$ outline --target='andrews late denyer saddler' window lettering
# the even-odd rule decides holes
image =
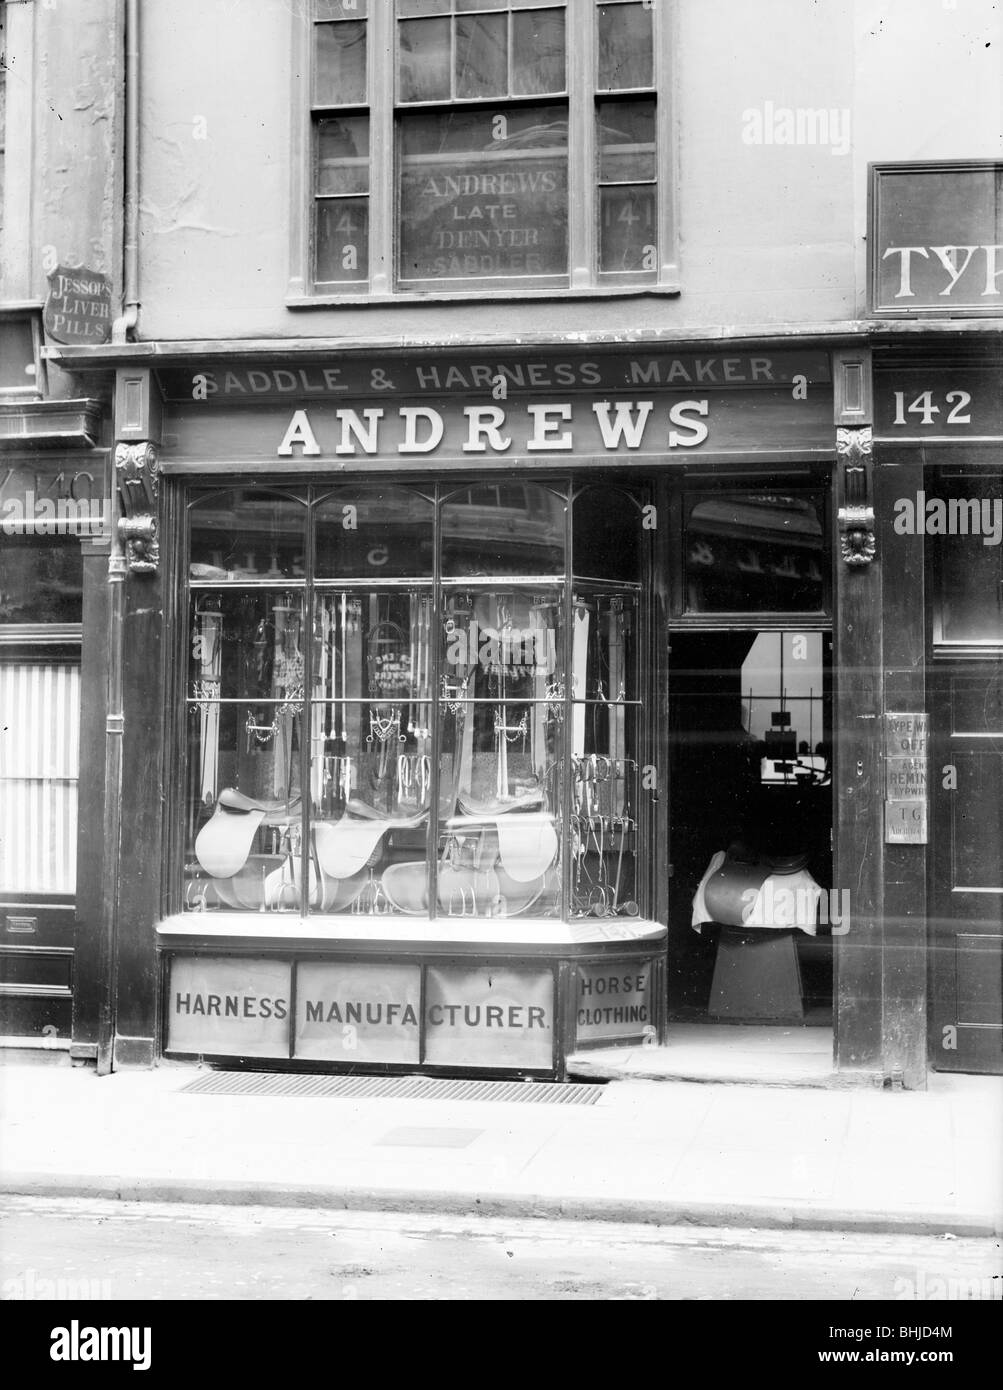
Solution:
[[[276,450],[279,457],[316,456],[329,451],[339,455],[375,455],[379,453],[431,454],[443,441],[448,421],[436,408],[415,405],[389,412],[381,407],[336,410],[339,436],[332,449],[323,448],[306,410],[295,411]],[[523,448],[531,452],[563,452],[575,449],[573,407],[567,402],[505,409],[498,406],[471,406],[463,408],[465,434],[459,448],[469,454],[503,454]],[[667,449],[693,448],[708,438],[709,403],[705,398],[676,401],[656,413],[654,401],[597,402],[590,407],[598,427],[601,446],[610,452],[640,448],[650,423],[663,431],[659,444]],[[385,425],[396,418],[396,436],[387,443]]]

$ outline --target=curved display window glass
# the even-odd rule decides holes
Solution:
[[[420,490],[400,486],[230,490],[196,498],[190,509],[184,865],[180,895],[185,910],[404,917],[618,917],[645,913],[641,844],[648,830],[638,798],[643,709],[640,672],[642,640],[643,500],[620,489],[504,482]]]

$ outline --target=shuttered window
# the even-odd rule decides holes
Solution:
[[[0,664],[0,705],[3,721],[0,743],[0,892],[72,893],[75,887],[76,865],[78,742],[80,675],[78,666],[20,661]]]
[[[75,892],[79,742],[80,676],[79,662],[82,566],[79,542],[72,536],[0,535],[0,893],[68,894]]]

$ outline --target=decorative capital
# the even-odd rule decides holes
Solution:
[[[837,454],[847,468],[862,467],[865,460],[870,460],[872,452],[872,430],[870,426],[851,428],[837,428],[836,435]]]
[[[144,441],[135,443],[118,442],[115,451],[115,473],[124,516],[119,520],[118,531],[124,544],[130,573],[156,573],[159,564],[158,517],[159,462],[156,449],[152,443]]]
[[[837,514],[842,559],[848,565],[857,567],[870,565],[876,553],[875,517],[872,504],[871,477],[872,434],[869,425],[855,428],[837,428],[836,448],[840,466],[840,503]]]

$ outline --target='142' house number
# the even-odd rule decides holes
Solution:
[[[935,417],[947,412],[944,423],[951,425],[966,425],[971,423],[970,407],[972,398],[970,393],[959,389],[948,391],[943,397],[943,407],[934,403],[935,393],[931,390],[922,391],[910,404],[906,405],[907,392],[901,390],[893,392],[895,407],[894,426],[904,426],[910,422],[906,416],[918,416],[920,425],[931,427],[936,423]]]

